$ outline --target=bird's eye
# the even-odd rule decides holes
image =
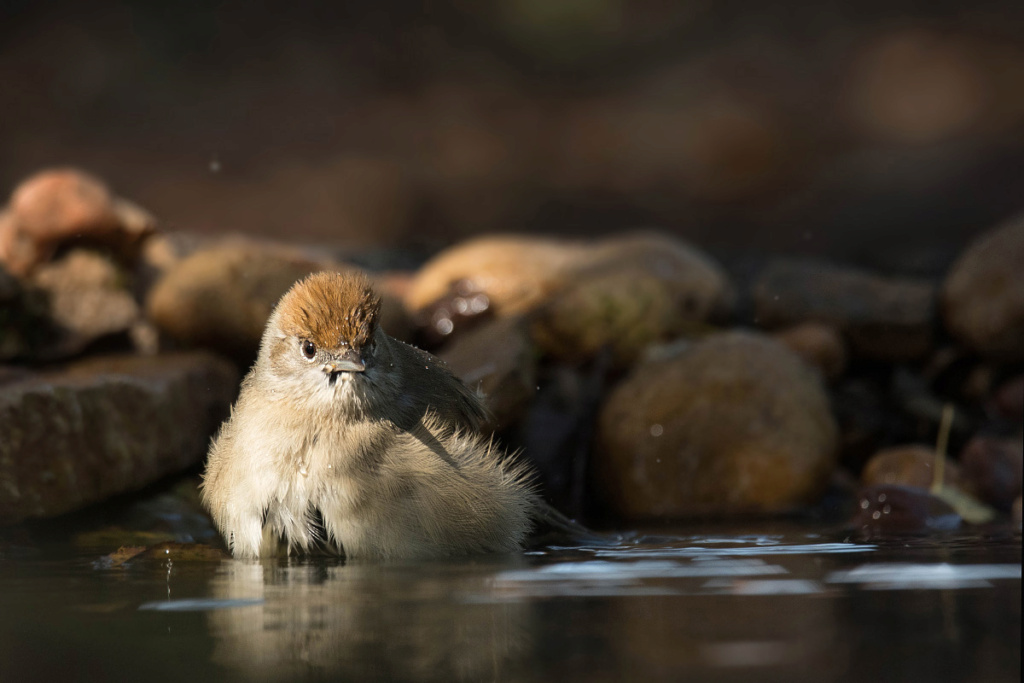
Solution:
[[[301,351],[303,355],[306,359],[312,360],[315,356],[317,351],[317,347],[313,342],[308,340],[304,340],[301,344]]]

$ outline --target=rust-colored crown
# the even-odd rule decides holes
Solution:
[[[346,343],[352,348],[359,349],[369,341],[377,325],[381,303],[379,297],[373,292],[369,279],[358,270],[343,273],[331,272],[315,273],[296,283],[284,296],[278,305],[280,313],[278,321],[281,331],[288,335],[312,341],[320,348],[335,349]]]

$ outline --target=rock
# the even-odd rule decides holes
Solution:
[[[889,278],[850,268],[821,263],[784,260],[769,264],[754,283],[753,294],[757,321],[760,326],[771,329],[807,322],[815,322],[831,325],[845,335],[854,354],[868,358],[891,361],[919,359],[932,348],[935,314],[935,288],[926,281],[906,278]]]
[[[467,290],[485,294],[498,315],[515,315],[530,310],[564,282],[564,269],[576,260],[585,249],[573,243],[538,237],[505,235],[484,237],[465,242],[443,251],[423,266],[410,286],[405,299],[406,308],[415,315],[441,299],[449,296],[458,282]]]
[[[317,270],[345,270],[342,264],[312,261],[283,248],[254,243],[230,243],[195,252],[170,269],[149,292],[146,311],[161,332],[186,345],[206,347],[230,355],[245,366],[255,358],[266,321],[280,297],[299,279]],[[387,325],[386,314],[382,324]]]
[[[0,258],[14,275],[25,276],[36,266],[49,260],[58,248],[74,242],[100,245],[129,260],[133,260],[142,242],[155,229],[155,220],[142,209],[128,201],[114,196],[100,180],[83,172],[72,169],[47,170],[28,178],[13,191],[5,216],[0,221]]]
[[[39,265],[27,279],[28,284],[43,293],[47,302],[48,315],[55,332],[47,344],[33,355],[37,358],[62,358],[77,353],[94,341],[111,335],[128,333],[140,320],[140,309],[129,289],[129,280],[125,272],[110,259],[94,251],[76,248],[55,261]]]
[[[942,288],[942,310],[945,323],[951,333],[965,345],[984,355],[1000,361],[1019,362],[1024,359],[1024,267],[1024,216],[1019,216],[1002,226],[982,236],[967,248],[950,269]]]
[[[210,437],[224,418],[237,389],[238,374],[230,364],[207,354],[194,353],[144,357],[130,356],[97,358],[0,386],[0,484],[0,524],[61,514],[124,492],[137,490],[168,474],[199,463],[205,455]]]
[[[825,378],[833,380],[841,376],[846,369],[848,354],[845,342],[841,334],[832,326],[814,322],[806,322],[783,329],[773,334],[773,337],[799,356],[807,363],[820,371]]]
[[[594,467],[596,481],[616,513],[632,518],[682,517],[688,515],[784,511],[815,501],[825,489],[835,464],[837,431],[819,375],[779,343],[757,333],[731,332],[712,336],[683,350],[675,357],[641,365],[610,393],[600,413]]]
[[[545,354],[564,360],[573,361],[592,359],[608,347],[616,366],[634,365],[646,347],[697,330],[711,317],[731,308],[732,288],[725,274],[713,260],[679,240],[658,234],[637,234],[605,240],[588,251],[574,267],[567,269],[566,284],[540,305],[533,316],[532,334]]]
[[[966,445],[960,455],[960,461],[963,472],[964,487],[984,502],[1003,512],[1009,512],[1015,499],[1021,495],[1024,472],[1024,444],[1021,440],[986,436],[975,436]]]
[[[858,509],[849,525],[864,536],[869,538],[894,535],[917,534],[955,529],[961,526],[963,520],[950,504],[920,488],[889,485],[877,485],[865,488],[858,495]]]
[[[613,344],[617,357],[632,357],[647,344],[671,337],[687,327],[731,306],[732,290],[724,271],[709,257],[678,239],[654,233],[636,233],[612,238],[593,244],[523,236],[499,236],[473,240],[444,251],[425,265],[410,286],[404,303],[424,326],[430,326],[442,337],[450,334],[461,324],[484,313],[496,316],[519,315],[540,308],[531,332],[545,351],[563,358],[589,358],[606,345]]]
[[[493,417],[493,426],[500,430],[520,421],[537,389],[536,351],[520,318],[503,318],[491,322],[459,337],[440,354],[441,359],[447,362],[452,371],[470,387],[479,389],[486,397],[486,404]]]
[[[923,445],[908,445],[888,448],[879,451],[867,462],[861,475],[861,480],[865,486],[883,485],[894,485],[918,488],[926,490],[932,486],[935,477],[934,468],[936,454],[934,448]],[[951,485],[959,486],[961,481],[959,466],[953,461],[946,457],[943,480]]]

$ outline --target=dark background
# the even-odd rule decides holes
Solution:
[[[887,270],[938,274],[966,241],[1024,206],[1024,2],[788,0],[778,2],[615,0],[454,0],[447,2],[335,2],[319,6],[263,2],[105,2],[2,2],[0,26],[0,193],[44,166],[73,165],[95,172],[118,192],[154,212],[166,229],[254,234],[350,246],[433,247],[486,231],[520,231],[588,235],[635,227],[661,227],[717,251],[780,251],[817,254]]]

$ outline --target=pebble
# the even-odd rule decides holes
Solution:
[[[958,529],[963,521],[959,515],[950,505],[927,491],[914,487],[891,485],[876,485],[863,488],[857,496],[858,503],[856,512],[848,524],[862,535],[869,538],[897,535],[917,534]]]

